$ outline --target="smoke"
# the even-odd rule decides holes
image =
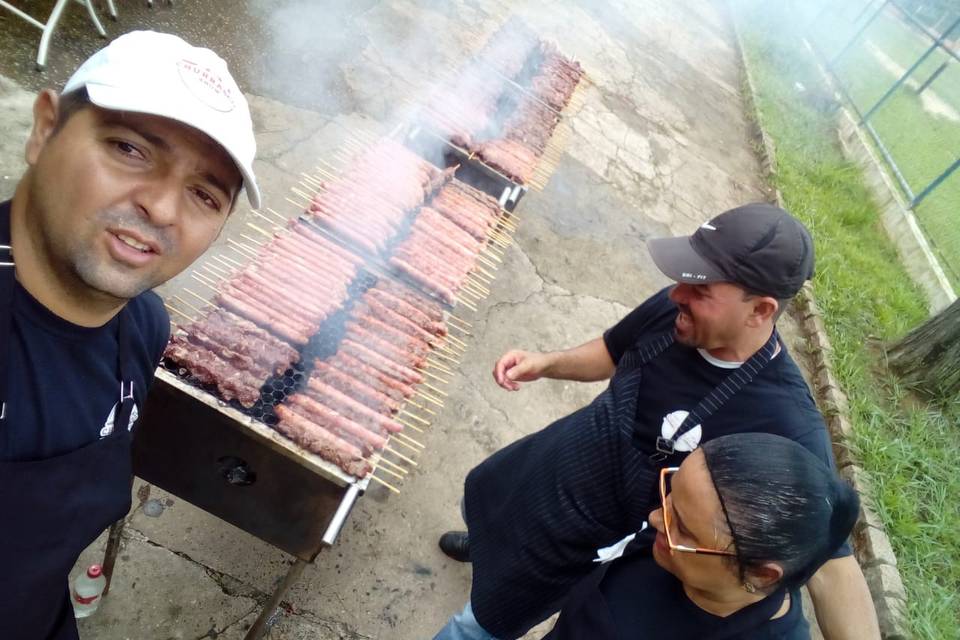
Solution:
[[[444,0],[376,2],[370,0],[321,2],[309,0],[253,0],[249,8],[252,20],[264,28],[264,49],[251,76],[257,92],[334,119],[353,112],[371,120],[371,129],[385,133],[404,123],[426,120],[441,133],[451,133],[451,123],[487,138],[498,138],[507,116],[522,96],[520,90],[505,81],[504,75],[525,84],[532,70],[519,68],[503,74],[488,62],[479,62],[473,57],[493,34],[514,31],[533,42],[537,34],[524,24],[529,18],[539,19],[549,13],[540,2],[510,3],[508,8],[493,2],[483,8],[467,3],[452,3]],[[500,36],[487,44],[483,59],[497,61],[518,55],[515,39]],[[484,121],[475,102],[506,100]],[[435,141],[432,148],[420,149],[429,158],[439,158],[447,150],[441,141]],[[540,21],[548,27],[545,31],[558,33],[563,26],[550,18]],[[499,95],[490,95],[492,86],[500,83]],[[524,14],[523,23],[510,15]],[[438,113],[445,122],[436,122]],[[509,29],[498,31],[506,23]]]

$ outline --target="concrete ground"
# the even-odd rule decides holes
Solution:
[[[458,505],[466,472],[490,453],[590,400],[603,386],[544,381],[510,394],[495,385],[489,372],[497,356],[511,347],[546,350],[575,345],[595,337],[667,281],[654,269],[642,243],[650,236],[687,233],[718,211],[765,196],[744,113],[738,53],[724,4],[701,0],[614,0],[607,2],[520,3],[501,0],[311,2],[251,0],[163,3],[150,10],[141,2],[120,3],[120,20],[105,23],[112,36],[141,27],[167,30],[217,50],[227,59],[251,102],[259,145],[257,169],[268,206],[295,215],[282,196],[319,158],[331,160],[352,131],[386,132],[406,115],[434,78],[457,67],[513,12],[584,65],[589,76],[583,109],[569,115],[572,132],[564,158],[543,193],[529,192],[516,211],[522,223],[490,295],[476,313],[461,312],[473,325],[473,337],[444,409],[422,440],[428,448],[396,497],[375,485],[357,504],[337,544],[309,566],[289,594],[269,638],[428,639],[468,597],[471,567],[447,560],[435,546],[440,532],[462,527]],[[291,561],[288,556],[177,498],[138,481],[112,591],[96,615],[80,623],[85,639],[241,638],[264,600]],[[29,126],[32,93],[44,86],[60,86],[78,62],[101,45],[78,6],[71,8],[52,44],[47,72],[32,69],[38,32],[6,14],[0,15],[0,133],[0,197],[9,197],[22,170],[22,144]],[[242,202],[223,236],[236,236],[252,218]],[[102,539],[84,554],[78,567],[100,559]],[[168,294],[193,282],[183,276],[162,288]],[[142,503],[147,499],[163,513],[147,516]],[[49,2],[30,3],[41,16]]]

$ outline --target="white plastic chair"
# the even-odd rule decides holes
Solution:
[[[46,59],[50,41],[64,10],[71,0],[57,0],[45,24],[4,0],[0,0],[0,8],[6,9],[34,26],[38,27],[42,31],[36,63],[38,70],[44,70],[46,63]],[[107,34],[95,11],[91,0],[74,0],[87,8],[88,14],[93,25],[101,37],[106,38]],[[116,17],[116,10],[113,4],[113,0],[107,0],[112,15]]]
[[[110,15],[114,20],[117,20],[118,14],[116,8],[114,4],[114,0],[106,0],[106,1]],[[147,0],[147,5],[152,8],[153,6],[153,0]],[[173,0],[167,0],[169,5],[173,6]]]

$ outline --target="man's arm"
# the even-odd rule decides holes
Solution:
[[[520,388],[519,382],[530,382],[544,377],[555,379],[590,382],[608,379],[614,374],[615,364],[601,336],[580,346],[563,351],[540,353],[517,350],[511,350],[500,357],[495,365],[493,373],[496,382],[505,389],[515,391]]]
[[[825,640],[879,640],[880,633],[873,601],[861,569],[853,555],[827,561],[807,584],[813,602],[817,620]]]

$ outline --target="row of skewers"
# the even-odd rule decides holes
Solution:
[[[488,286],[516,227],[511,215],[505,212],[494,198],[454,178],[456,167],[440,170],[390,138],[363,140],[353,143],[354,155],[343,158],[347,169],[332,173],[331,168],[317,167],[317,175],[305,175],[286,200],[310,214],[313,220],[365,259],[384,262],[392,273],[411,281],[450,306],[460,304],[474,311],[476,303],[491,293]],[[354,193],[372,206],[360,207],[348,202]],[[404,226],[403,238],[396,230]]]
[[[450,313],[455,304],[471,308],[489,293],[488,289],[516,222],[494,199],[454,179],[452,170],[440,171],[390,139],[363,139],[352,143],[356,151],[341,171],[319,168],[317,174],[306,174],[289,198],[302,214],[292,220],[273,210],[255,213],[263,222],[249,225],[255,234],[227,240],[232,254],[216,255],[191,275],[210,292],[205,295],[186,290],[196,301],[173,296],[171,309],[189,321],[178,326],[165,353],[167,366],[217,394],[221,399],[234,402],[294,442],[359,478],[369,476],[395,489],[372,471],[402,478],[423,446],[408,432],[424,429],[443,402],[444,390],[463,352],[470,325]]]
[[[492,36],[484,48],[452,81],[439,88],[428,101],[421,116],[422,124],[437,133],[470,158],[475,158],[514,183],[542,188],[559,159],[561,142],[550,145],[551,138],[561,121],[561,113],[571,100],[585,72],[578,63],[564,56],[554,44],[542,41],[519,20],[510,20]]]

